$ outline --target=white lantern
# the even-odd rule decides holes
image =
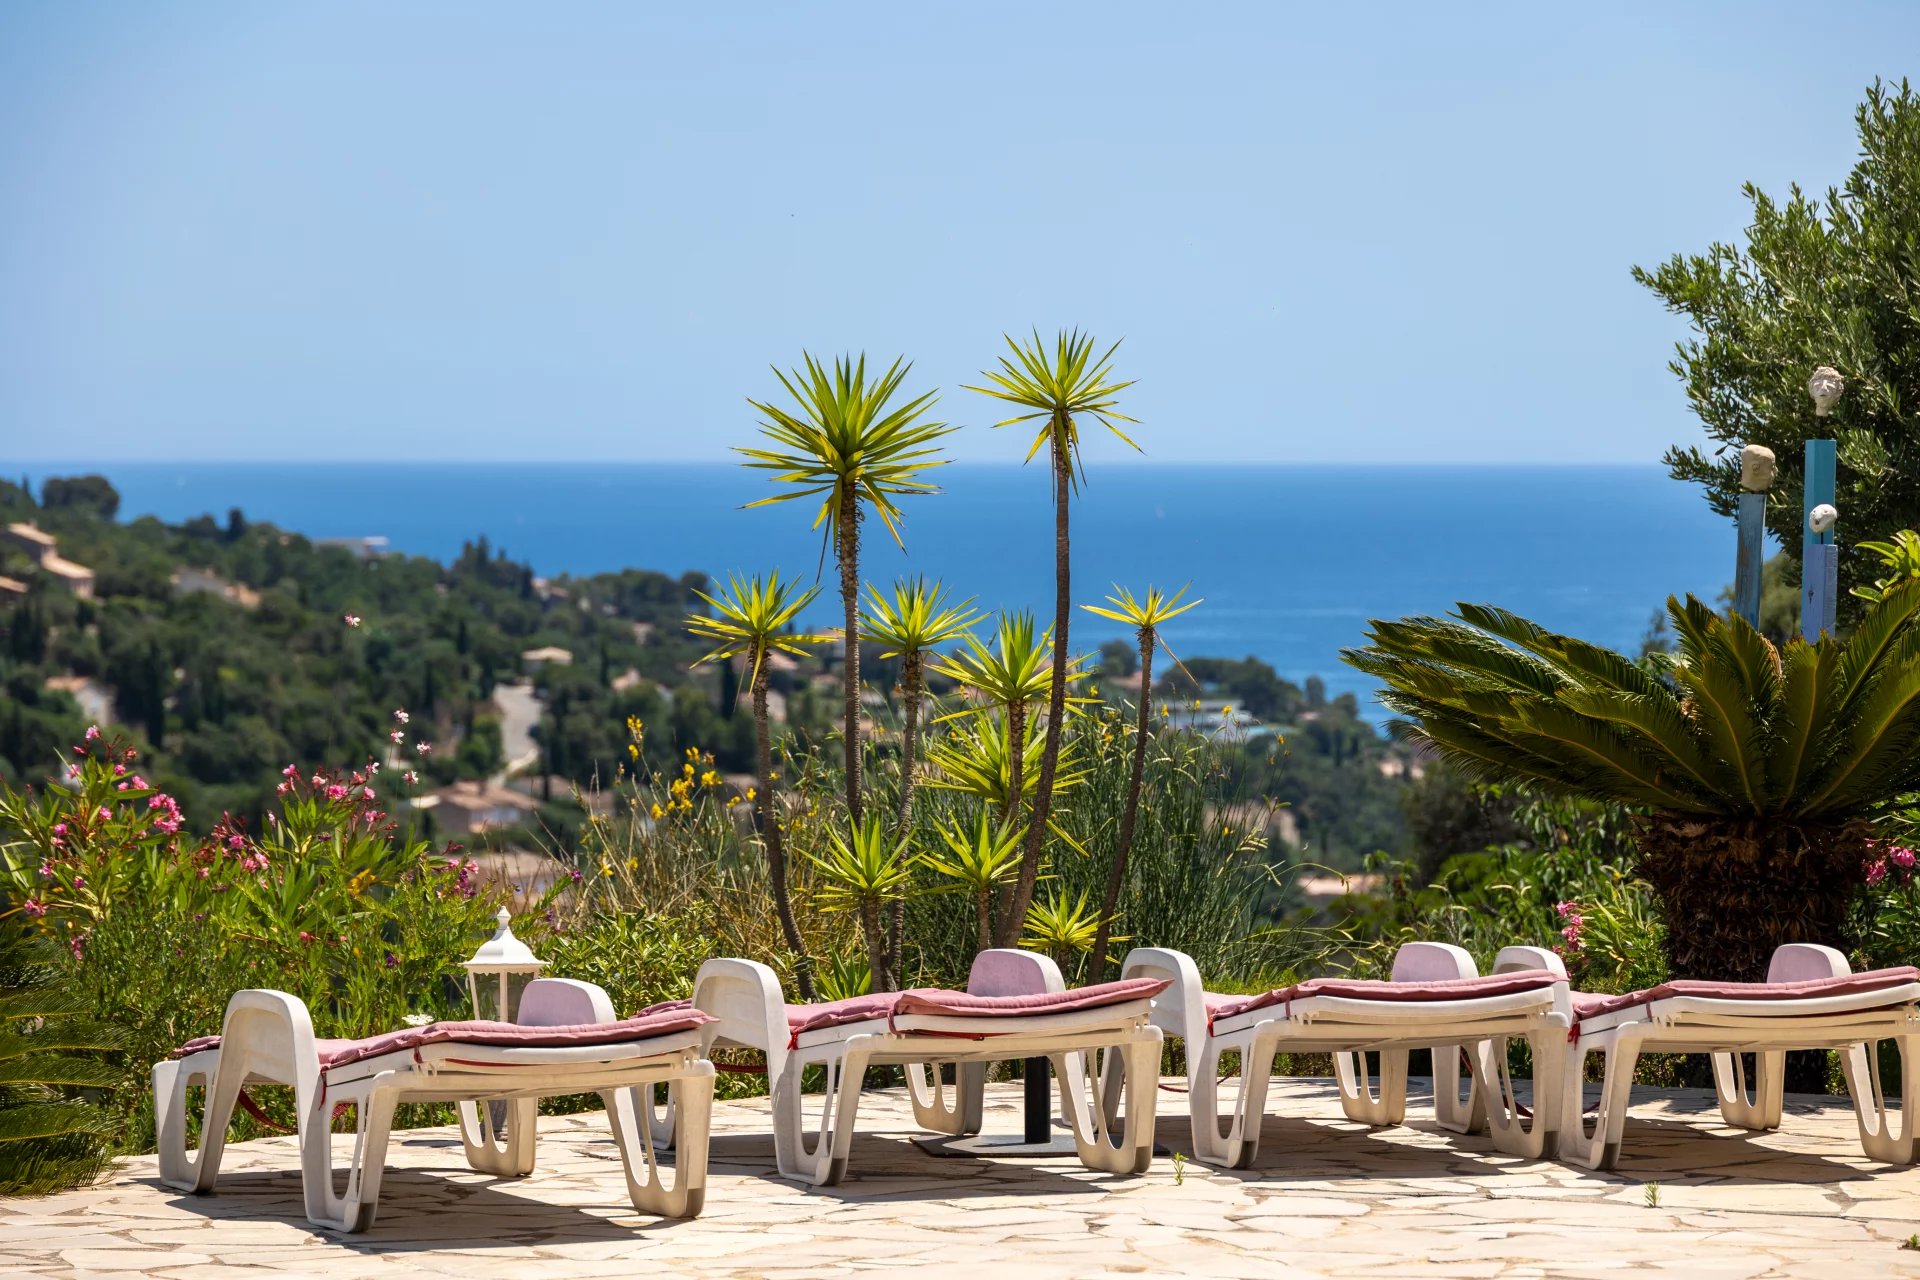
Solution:
[[[1828,416],[1843,394],[1845,385],[1842,375],[1831,366],[1819,366],[1809,378],[1808,391],[1814,402],[1816,417]]]
[[[537,976],[546,962],[536,957],[525,943],[515,937],[510,928],[510,913],[503,906],[497,914],[498,929],[464,965],[468,975],[468,987],[475,1018],[506,1022],[513,1022],[520,993],[528,981]]]

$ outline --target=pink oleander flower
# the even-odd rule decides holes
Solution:
[[[210,868],[202,866],[197,869],[197,877],[203,880],[209,878],[210,874]]]
[[[370,777],[378,774],[382,765],[377,761],[369,761],[366,772]]]
[[[321,773],[317,771],[311,777],[311,784],[315,787],[323,787],[326,783],[326,777]]]
[[[1916,863],[1916,855],[1912,849],[1904,847],[1895,847],[1888,853],[1888,860],[1892,865],[1904,870],[1912,870]]]
[[[299,940],[304,943],[310,943],[316,940],[315,935],[307,931],[301,930],[298,935]]]
[[[47,914],[47,906],[33,899],[29,898],[23,904],[22,909],[29,918],[39,919]]]
[[[116,763],[113,767],[113,775],[117,778],[126,776],[127,771],[124,764]]]
[[[375,790],[370,786],[362,787],[362,798],[368,801],[373,801],[376,797]]]
[[[98,811],[97,817],[101,821],[107,821],[111,819],[112,815],[111,811],[108,807],[102,806]]]
[[[284,781],[276,786],[276,793],[284,795],[291,789],[292,784]]]
[[[416,772],[410,770],[403,773],[403,779],[406,784],[410,786],[418,783],[418,776]]]
[[[98,724],[89,726],[84,735],[85,742],[92,742],[97,740],[102,736]]]
[[[433,748],[433,744],[425,741],[416,742],[416,749],[419,754],[423,756],[431,754]]]
[[[403,731],[399,730],[394,730],[389,735],[390,739],[395,745],[399,745],[403,743],[405,739],[405,735]]]
[[[65,822],[55,824],[52,830],[55,835],[60,836],[64,836],[67,832],[68,828]]]
[[[76,961],[84,960],[86,937],[85,933],[74,936],[69,943],[71,953]]]
[[[336,801],[344,799],[348,794],[346,786],[338,784],[328,785],[325,794],[329,800]]]
[[[148,783],[142,776],[136,774],[131,777],[130,782],[135,789],[148,789]]]
[[[359,615],[349,613],[344,616],[344,621],[349,628],[357,628],[361,625],[362,619]]]
[[[1870,887],[1877,887],[1885,882],[1888,872],[1886,860],[1882,859],[1874,862],[1867,867],[1865,878],[1865,883]]]
[[[403,709],[396,709],[393,713],[393,718],[398,722],[402,724],[408,723],[410,719],[409,713]]]
[[[297,766],[290,764],[282,770],[282,776],[290,780],[297,779],[300,775],[300,771]]]
[[[227,844],[230,849],[237,850],[243,849],[245,844],[244,839],[240,834],[233,834],[228,837]]]

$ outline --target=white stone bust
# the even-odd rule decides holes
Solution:
[[[1808,390],[1815,403],[1815,412],[1818,417],[1828,416],[1846,388],[1844,380],[1838,371],[1828,366],[1821,366],[1815,369],[1808,382]]]

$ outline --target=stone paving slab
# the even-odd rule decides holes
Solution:
[[[1404,1128],[1372,1130],[1342,1121],[1330,1081],[1277,1079],[1257,1168],[1231,1173],[1162,1158],[1139,1179],[1092,1175],[1071,1159],[1025,1162],[930,1158],[906,1140],[916,1131],[903,1093],[869,1094],[845,1185],[811,1191],[775,1177],[765,1098],[716,1105],[708,1209],[698,1221],[665,1223],[636,1215],[626,1201],[617,1153],[597,1113],[543,1120],[539,1169],[527,1180],[494,1180],[467,1170],[452,1129],[409,1130],[394,1141],[377,1224],[364,1236],[336,1236],[306,1224],[291,1137],[229,1146],[218,1196],[191,1198],[160,1186],[152,1156],[133,1160],[95,1187],[37,1201],[0,1201],[0,1273],[10,1277],[271,1280],[449,1276],[509,1280],[653,1274],[773,1280],[913,1272],[969,1276],[1016,1269],[1021,1278],[1194,1275],[1233,1277],[1555,1277],[1684,1276],[1686,1280],[1920,1276],[1920,1252],[1900,1247],[1920,1226],[1920,1166],[1889,1170],[1860,1157],[1851,1112],[1827,1099],[1791,1098],[1783,1131],[1755,1136],[1724,1128],[1706,1091],[1638,1090],[1621,1169],[1606,1175],[1497,1155],[1484,1138],[1449,1135],[1421,1116]],[[1163,1093],[1159,1139],[1173,1151],[1188,1150],[1183,1094]],[[987,1131],[1019,1130],[1018,1086],[991,1087]]]

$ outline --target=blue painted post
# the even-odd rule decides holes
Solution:
[[[1756,628],[1759,622],[1765,531],[1764,521],[1766,497],[1762,492],[1742,492],[1739,497],[1737,516],[1738,543],[1734,592],[1736,612]]]
[[[1805,444],[1805,475],[1803,509],[1802,604],[1802,629],[1805,640],[1815,642],[1822,633],[1836,630],[1838,545],[1832,527],[1816,532],[1812,516],[1818,506],[1834,504],[1836,475],[1836,442],[1831,439],[1808,439]]]

